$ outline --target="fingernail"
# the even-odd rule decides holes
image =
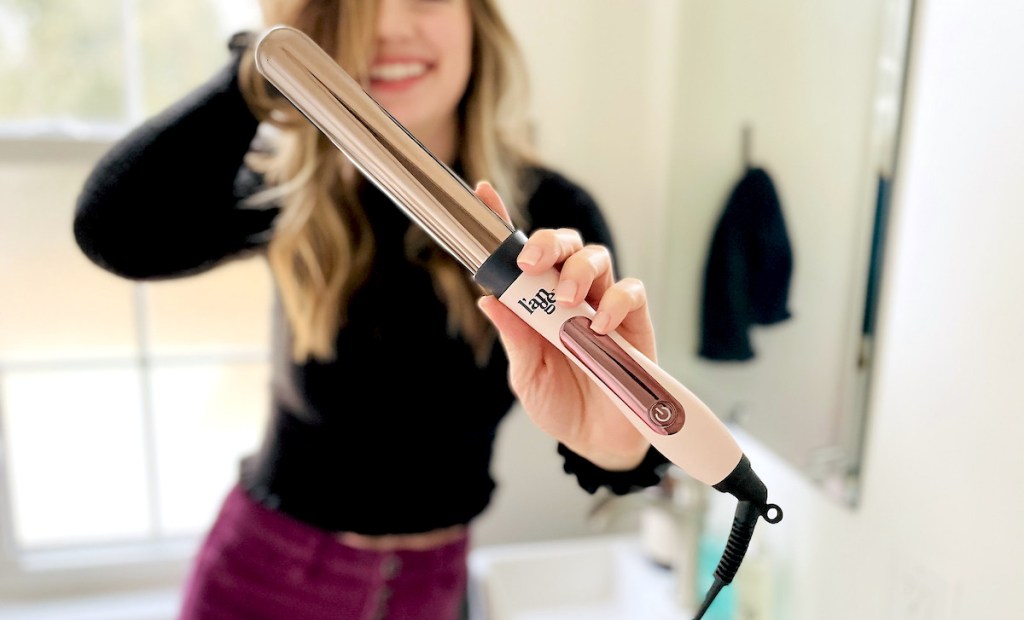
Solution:
[[[599,333],[605,333],[610,322],[610,318],[607,313],[598,311],[592,320],[591,325],[592,330]]]
[[[538,248],[534,246],[526,246],[521,252],[517,259],[517,262],[528,266],[532,266],[536,265],[542,255],[542,251]]]
[[[577,284],[570,280],[564,280],[558,284],[555,290],[555,297],[556,301],[567,302],[572,302],[576,296],[577,290]]]

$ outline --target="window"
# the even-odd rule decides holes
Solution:
[[[54,575],[90,573],[90,582],[100,583],[104,574],[124,584],[127,564],[175,560],[183,564],[237,475],[238,460],[257,444],[267,410],[270,279],[262,259],[243,259],[192,278],[141,284],[116,278],[88,262],[75,245],[70,228],[75,200],[86,175],[111,142],[212,75],[228,58],[226,43],[233,32],[258,25],[258,3],[249,0],[0,0],[0,175],[0,409],[0,594],[29,592],[45,573],[46,591],[56,592]]]

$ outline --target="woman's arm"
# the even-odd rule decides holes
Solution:
[[[264,243],[277,211],[239,207],[235,181],[259,124],[250,111],[237,85],[238,62],[243,49],[235,48],[230,62],[206,83],[120,140],[102,157],[85,182],[75,207],[74,234],[78,245],[91,260],[108,271],[131,279],[156,279],[185,275],[203,270]]]

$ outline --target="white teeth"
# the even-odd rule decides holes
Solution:
[[[373,66],[370,71],[370,76],[372,80],[393,81],[397,81],[417,77],[425,73],[427,69],[427,65],[423,63],[410,62],[412,63],[397,63],[381,64]]]

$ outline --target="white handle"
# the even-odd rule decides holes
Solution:
[[[595,381],[630,421],[658,451],[693,477],[709,485],[720,483],[736,466],[742,457],[742,450],[726,427],[700,399],[614,331],[603,337],[588,328],[596,312],[586,302],[568,310],[555,305],[554,290],[559,278],[558,272],[553,269],[539,275],[522,274],[498,299],[546,338]]]

